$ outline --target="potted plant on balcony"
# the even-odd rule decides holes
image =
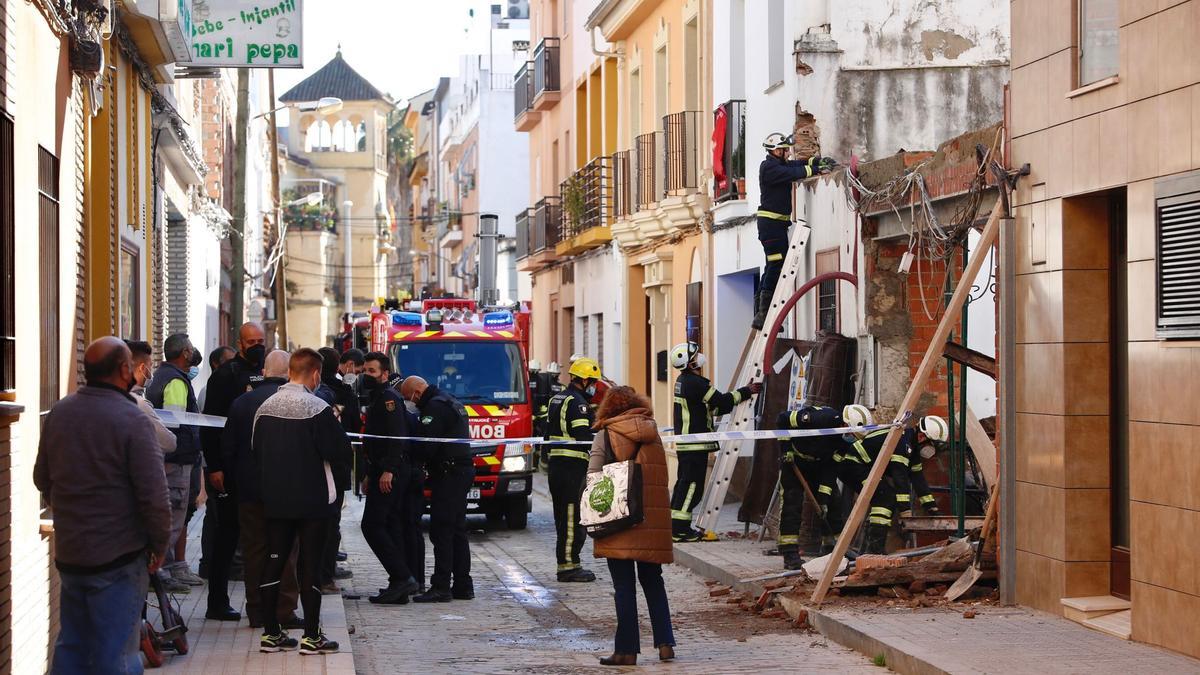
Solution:
[[[564,236],[581,231],[586,211],[586,196],[582,185],[578,178],[573,176],[563,183],[561,191],[561,199],[567,226],[564,230]]]

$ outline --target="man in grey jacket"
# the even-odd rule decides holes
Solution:
[[[156,572],[164,557],[171,526],[171,515],[161,450],[152,424],[128,393],[135,383],[134,366],[130,349],[117,337],[103,337],[90,344],[83,357],[87,384],[55,405],[44,422],[33,480],[52,508],[55,531],[55,564],[60,574],[60,629],[51,665],[51,673],[142,673],[142,661],[138,648],[141,611],[148,587],[148,573]]]

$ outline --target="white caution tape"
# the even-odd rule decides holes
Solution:
[[[836,436],[854,433],[867,433],[902,425],[902,421],[891,424],[878,424],[859,427],[842,427],[825,429],[732,431],[674,435],[670,434],[660,437],[664,444],[712,442],[746,440],[788,439],[805,437]],[[475,447],[514,444],[569,446],[591,446],[591,441],[550,440],[539,437],[501,438],[485,440],[473,439],[450,439],[415,436],[388,436],[368,434],[350,433],[351,437],[385,440],[401,440],[428,443],[468,444]],[[156,409],[156,412],[167,427],[184,425],[223,428],[226,418],[216,416]]]

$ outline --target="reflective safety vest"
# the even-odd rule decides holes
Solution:
[[[548,407],[546,425],[546,439],[553,441],[591,441],[594,437],[592,430],[594,416],[588,401],[583,392],[573,385],[551,397]],[[552,443],[548,445],[550,457],[570,457],[587,461],[589,457],[589,448],[581,445],[557,446]]]
[[[711,433],[714,429],[713,418],[730,412],[739,403],[749,398],[751,393],[747,386],[731,392],[723,393],[716,389],[708,379],[689,371],[683,371],[677,378],[674,389],[673,420],[675,434]],[[694,451],[710,452],[718,449],[718,443],[714,441],[707,442],[680,444],[676,446],[677,452]]]

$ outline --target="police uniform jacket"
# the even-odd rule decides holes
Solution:
[[[563,441],[591,441],[595,437],[592,429],[594,422],[594,415],[586,395],[577,386],[570,386],[551,397],[548,408],[547,429],[547,438],[552,441],[556,440]],[[549,443],[551,457],[562,456],[588,460],[589,456],[588,450],[582,446],[558,446]]]
[[[674,430],[676,434],[710,433],[714,431],[713,418],[731,412],[734,407],[751,396],[749,387],[743,387],[731,392],[723,393],[716,389],[707,378],[690,371],[683,371],[675,381],[673,413]],[[677,451],[714,451],[718,449],[717,441],[677,444]]]
[[[461,403],[448,394],[442,392],[435,386],[429,384],[417,405],[419,409],[417,430],[415,435],[432,438],[459,439],[470,439],[467,413]],[[419,452],[424,460],[430,462],[469,463],[472,457],[469,444],[429,443],[422,443]]]
[[[393,388],[380,388],[368,408],[366,422],[365,433],[369,435],[388,436],[411,436],[410,420],[405,408],[402,397]],[[406,466],[410,443],[406,440],[389,440],[367,437],[362,440],[371,475],[378,476],[385,472],[397,473]]]

